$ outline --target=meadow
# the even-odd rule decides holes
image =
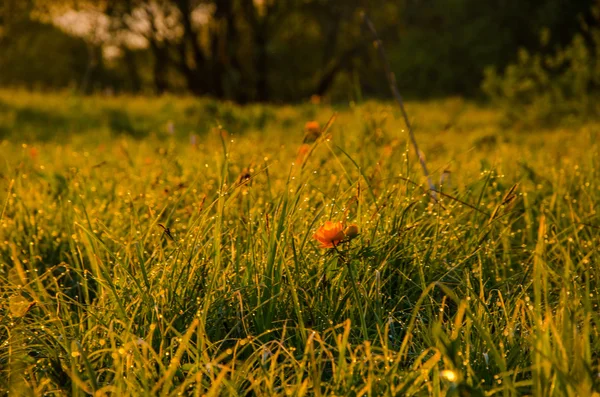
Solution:
[[[507,125],[497,110],[458,98],[406,104],[436,188],[437,201],[431,197],[399,112],[393,103],[372,101],[336,106],[322,103],[242,106],[188,97],[110,97],[0,90],[0,392],[18,395],[89,395],[424,396],[600,396],[599,286],[600,122],[583,120],[550,128]],[[323,249],[313,235],[328,221],[357,226],[359,235]]]

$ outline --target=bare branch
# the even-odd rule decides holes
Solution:
[[[430,177],[423,154],[419,149],[414,133],[404,106],[404,103],[397,86],[395,75],[392,71],[381,41],[373,24],[366,13],[362,13],[363,21],[374,37],[377,50],[382,61],[390,89],[401,110],[404,120],[408,130],[410,139],[420,163],[424,174],[427,179],[430,194],[433,199],[437,202],[439,202],[435,187]]]

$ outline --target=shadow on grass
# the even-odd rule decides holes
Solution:
[[[73,135],[86,133],[92,130],[108,129],[113,136],[128,136],[138,140],[147,136],[151,130],[146,126],[142,126],[135,122],[125,110],[110,108],[102,109],[99,116],[90,115],[80,110],[75,109],[67,114],[63,114],[32,106],[16,107],[4,101],[0,101],[0,139],[12,139],[46,141],[65,139]]]

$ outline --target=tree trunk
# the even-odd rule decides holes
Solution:
[[[205,95],[209,90],[210,84],[206,83],[207,64],[206,59],[199,44],[197,34],[192,26],[190,0],[178,0],[175,3],[182,16],[182,26],[184,30],[183,38],[179,48],[181,60],[179,65],[186,79],[188,89],[195,95]],[[188,48],[191,48],[194,65],[190,67],[188,60],[187,52]]]
[[[195,68],[190,67],[188,63],[187,58],[186,42],[184,41],[178,44],[179,59],[174,63],[181,73],[185,79],[187,88],[192,94],[198,96],[205,95],[207,92],[206,88],[206,84],[202,81]]]
[[[133,52],[126,47],[123,48],[124,54],[124,60],[126,65],[127,71],[131,85],[130,89],[134,93],[139,93],[142,85],[141,80],[135,60],[135,56]]]
[[[224,88],[223,74],[225,67],[225,63],[221,55],[220,43],[222,39],[220,30],[220,26],[218,26],[217,31],[211,39],[211,64],[210,68],[211,76],[211,85],[210,90],[212,95],[216,98],[223,99],[225,95]]]
[[[257,47],[257,52],[255,62],[255,68],[257,75],[256,90],[257,96],[257,100],[261,102],[265,102],[269,100],[268,81],[268,53],[267,49],[268,41],[268,36],[266,26],[267,21],[263,21],[260,25],[256,32],[255,39],[255,43]]]
[[[167,73],[168,56],[166,47],[163,46],[155,40],[151,40],[150,43],[151,48],[154,55],[153,74],[155,89],[156,94],[161,95],[166,92],[168,88]]]
[[[101,69],[101,64],[102,56],[101,49],[97,47],[90,43],[87,44],[88,56],[88,63],[80,86],[80,90],[82,93],[87,95],[92,93],[94,89],[93,85],[94,77],[98,77],[98,70]]]
[[[269,61],[267,48],[269,39],[268,35],[270,19],[274,10],[271,6],[267,5],[263,15],[259,15],[253,0],[244,0],[241,9],[246,20],[252,29],[254,50],[255,54],[252,64],[256,76],[255,95],[255,99],[261,102],[266,102],[269,98],[268,75],[268,65]]]

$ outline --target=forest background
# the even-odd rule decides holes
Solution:
[[[385,46],[401,92],[409,98],[419,99],[452,96],[480,98],[485,76],[522,61],[518,50],[549,56],[572,45],[574,36],[580,37],[582,45],[595,51],[593,31],[598,25],[591,0],[282,0],[101,0],[97,1],[73,0],[3,0],[0,10],[0,86],[45,90],[69,89],[85,93],[190,94],[234,101],[239,103],[256,102],[290,103],[316,96],[339,102],[386,96],[389,92],[371,35],[364,27],[360,15],[366,11],[377,28]],[[494,89],[484,83],[484,91],[493,94]]]

